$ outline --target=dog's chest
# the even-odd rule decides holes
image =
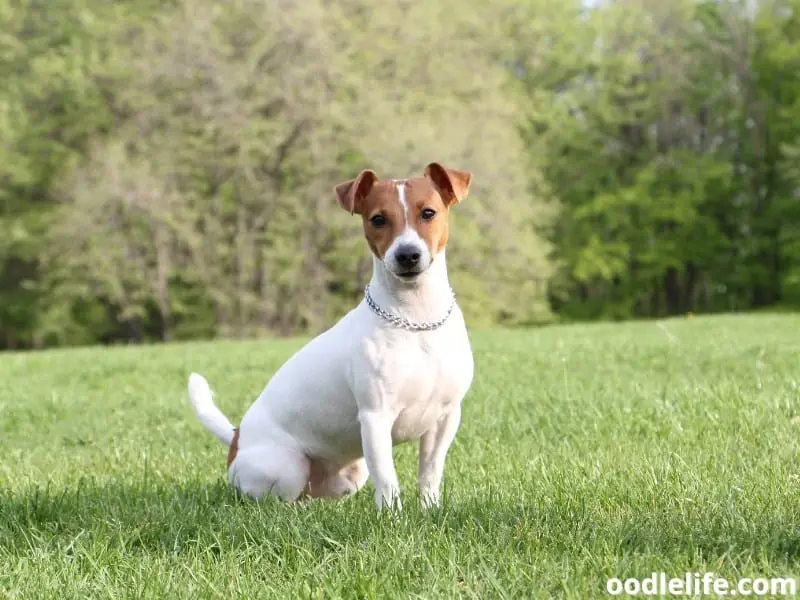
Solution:
[[[395,444],[416,439],[429,430],[462,399],[470,386],[473,374],[473,359],[466,331],[453,327],[450,331],[410,334],[404,342],[392,346],[392,350],[378,366],[386,371],[375,375],[385,381],[385,400],[393,404],[392,409],[396,416],[391,435]]]

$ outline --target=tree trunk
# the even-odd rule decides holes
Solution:
[[[686,271],[686,280],[683,298],[683,313],[694,311],[694,303],[695,291],[697,283],[697,277],[698,273],[696,265],[690,262],[687,266]]]
[[[668,269],[664,279],[664,288],[666,300],[667,315],[675,315],[680,313],[681,306],[679,277],[677,269],[671,267]]]
[[[154,241],[156,253],[156,265],[155,298],[159,311],[161,319],[159,336],[162,341],[171,341],[171,329],[170,325],[171,317],[168,286],[169,282],[169,241],[163,225],[159,223],[155,225],[154,237]]]

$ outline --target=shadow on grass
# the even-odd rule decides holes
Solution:
[[[231,511],[239,511],[251,504],[222,481],[215,483],[194,482],[179,484],[158,483],[153,485],[142,483],[99,483],[88,478],[73,486],[61,488],[55,486],[33,487],[22,492],[0,491],[0,548],[5,547],[12,551],[23,552],[36,548],[66,545],[79,538],[109,539],[112,545],[121,545],[127,552],[135,549],[180,551],[181,547],[199,541],[206,530],[229,529],[224,516]]]
[[[416,497],[408,493],[401,517],[376,514],[370,488],[347,500],[287,503],[271,498],[255,503],[237,493],[224,482],[98,483],[89,478],[70,488],[38,487],[20,492],[0,491],[0,549],[20,556],[35,551],[69,551],[79,538],[84,546],[96,542],[125,552],[160,553],[206,552],[217,553],[254,548],[273,552],[280,558],[282,546],[302,547],[315,554],[339,551],[343,545],[359,547],[404,539],[424,546],[433,533],[454,545],[468,544],[472,547],[505,548],[517,552],[573,557],[601,547],[615,555],[647,553],[665,556],[697,553],[706,558],[732,554],[780,560],[800,559],[800,529],[781,515],[761,515],[758,520],[737,518],[711,507],[690,517],[677,512],[628,510],[625,518],[609,518],[610,512],[575,511],[555,502],[533,505],[516,501],[512,494],[486,493],[465,498],[443,498],[443,508],[424,514],[418,507]]]

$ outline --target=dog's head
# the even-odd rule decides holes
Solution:
[[[335,189],[340,205],[350,213],[361,215],[366,239],[372,252],[392,274],[405,281],[413,281],[430,266],[435,259],[444,249],[448,239],[449,208],[467,197],[472,177],[469,172],[446,168],[438,163],[431,163],[425,169],[424,176],[400,180],[380,180],[373,170],[364,170],[355,179],[338,184]]]

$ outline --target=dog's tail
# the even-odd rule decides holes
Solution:
[[[220,441],[228,446],[233,442],[235,429],[228,419],[217,407],[214,403],[211,389],[206,379],[197,373],[191,373],[188,384],[188,393],[189,399],[199,419],[206,429],[216,436]]]

